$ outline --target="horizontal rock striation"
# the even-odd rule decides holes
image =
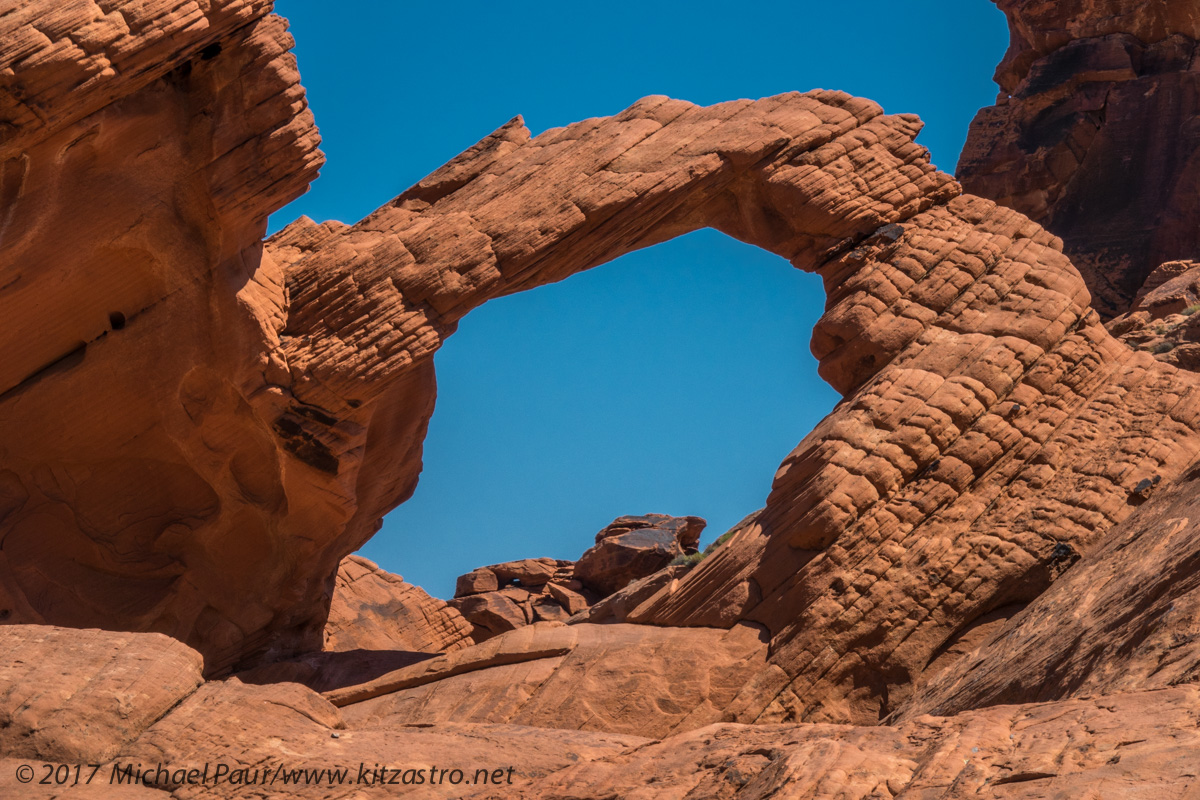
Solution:
[[[1007,15],[1013,41],[995,76],[1002,89],[996,105],[982,110],[974,121],[957,170],[965,189],[1025,213],[1064,239],[1065,250],[1086,279],[1096,308],[1108,319],[1126,311],[1149,273],[1164,262],[1200,256],[1200,223],[1193,200],[1200,186],[1200,131],[1195,120],[1200,103],[1200,73],[1196,43],[1200,36],[1200,9],[1188,2],[1141,3],[1130,0],[995,0]]]
[[[328,619],[324,632],[325,651],[341,652],[353,650],[440,653],[472,645],[470,624],[454,609],[398,576],[382,570],[375,563],[356,555],[345,558],[338,571]]]
[[[287,306],[281,268],[261,255],[267,215],[304,191],[322,162],[316,127],[306,105],[285,24],[264,2],[10,2],[0,16],[0,142],[0,440],[0,620],[159,631],[191,643],[206,653],[209,670],[226,669],[251,651],[317,649],[338,553],[309,576],[305,538],[329,524],[330,507],[294,497],[305,478],[281,464],[275,435],[253,411]]]

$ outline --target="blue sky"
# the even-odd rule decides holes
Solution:
[[[414,498],[390,514],[363,554],[438,596],[449,597],[457,575],[484,564],[535,556],[575,558],[592,543],[594,533],[618,515],[654,512],[706,517],[708,542],[763,503],[778,463],[839,399],[817,375],[807,342],[825,303],[820,281],[772,256],[709,230],[630,255],[555,285],[494,301],[470,314],[436,357],[440,394],[425,448],[425,470]],[[277,0],[277,11],[290,19],[302,76],[329,161],[309,193],[271,217],[272,232],[300,215],[354,223],[518,113],[534,133],[585,118],[616,113],[644,95],[664,94],[702,104],[816,88],[840,89],[878,101],[890,112],[917,112],[928,124],[920,139],[941,168],[952,173],[974,112],[996,99],[991,76],[1009,40],[1003,16],[988,0],[712,3],[341,3]]]

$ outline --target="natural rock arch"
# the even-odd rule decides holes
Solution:
[[[85,342],[71,362],[56,360],[4,384],[0,405],[0,535],[0,579],[10,620],[165,630],[203,651],[210,672],[318,646],[335,566],[374,532],[380,516],[411,493],[420,467],[420,444],[435,398],[432,354],[466,312],[490,298],[547,283],[698,227],[711,226],[823,275],[829,305],[812,338],[823,376],[847,397],[778,470],[766,509],[713,558],[633,612],[636,622],[728,626],[742,618],[763,623],[772,634],[772,662],[726,711],[733,719],[867,720],[886,714],[947,640],[988,611],[1033,597],[1096,535],[1128,514],[1131,494],[1145,481],[1175,478],[1198,451],[1196,380],[1116,342],[1101,328],[1081,279],[1052,235],[1018,214],[960,192],[913,141],[921,123],[841,93],[823,91],[705,107],[653,97],[612,118],[586,121],[533,138],[515,120],[354,227],[299,221],[260,247],[264,217],[304,185],[317,158],[311,120],[295,101],[295,74],[278,21],[267,16],[210,59],[199,56],[213,35],[184,35],[170,75],[104,73],[76,100],[101,135],[126,124],[133,97],[156,91],[178,100],[171,119],[214,119],[211,142],[193,132],[181,157],[187,202],[170,186],[117,198],[99,210],[136,231],[139,209],[164,208],[188,246],[143,244],[167,268],[160,299],[140,298],[121,326],[96,336],[57,319],[63,341]],[[74,117],[52,114],[36,124],[10,114],[18,133],[0,148],[0,160],[20,172],[52,169],[59,156],[102,164],[112,154],[73,146]],[[0,193],[14,198],[23,258],[70,281],[70,268],[48,243],[60,231],[38,226],[20,180]],[[244,104],[274,112],[272,137],[249,140],[237,129]],[[271,99],[242,97],[230,75],[261,73],[268,64],[276,78]],[[204,255],[210,273],[179,275],[170,248]],[[100,239],[85,239],[77,250],[121,264]],[[146,517],[135,531],[119,523],[131,510]],[[71,405],[87,389],[95,407]],[[189,357],[173,356],[182,337]]]
[[[590,121],[529,140],[516,120],[352,230],[328,240],[292,266],[291,341],[284,346],[295,396],[344,414],[354,402],[369,404],[363,376],[416,371],[467,310],[495,296],[556,280],[634,249],[707,224],[822,274],[830,302],[812,340],[823,376],[848,398],[781,466],[767,506],[755,523],[674,589],[645,603],[631,619],[656,624],[729,626],[741,618],[762,622],[774,633],[774,663],[731,713],[741,719],[872,719],[886,714],[947,640],[993,609],[1033,599],[1094,537],[1130,511],[1129,494],[1141,480],[1175,476],[1196,454],[1194,381],[1112,341],[1089,306],[1088,292],[1055,238],[1020,215],[978,198],[958,197],[955,183],[932,168],[914,138],[920,123],[838,93],[820,92],[703,108],[652,97],[610,120]],[[309,434],[337,453],[336,439],[310,424]],[[362,341],[385,342],[364,361]],[[352,307],[331,322],[322,309]],[[363,474],[375,474],[367,448]]]

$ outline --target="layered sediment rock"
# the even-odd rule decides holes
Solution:
[[[1199,694],[1195,686],[969,711],[953,717],[922,716],[894,726],[712,724],[657,740],[632,735],[509,724],[447,722],[399,723],[394,718],[356,718],[355,706],[339,708],[309,689],[291,683],[255,687],[233,679],[177,688],[180,695],[161,717],[131,725],[111,703],[93,709],[89,722],[120,722],[126,726],[112,752],[85,751],[98,768],[94,782],[68,787],[35,783],[20,786],[21,798],[243,798],[248,791],[267,800],[302,797],[539,798],[654,797],[913,797],[928,798],[1085,796],[1187,798],[1194,789]],[[81,755],[78,723],[45,727],[41,734],[42,755],[18,755],[6,748],[0,767],[7,782],[25,765],[38,777]],[[154,664],[166,644],[184,654],[185,647],[158,635],[91,632],[90,652],[117,650],[131,663]],[[78,712],[70,696],[46,693],[38,703],[49,719]],[[61,667],[62,648],[55,648],[49,660],[32,667],[27,676],[46,685]],[[222,781],[188,786],[178,770],[184,766],[199,769],[224,769]],[[123,709],[137,717],[162,702],[137,694]],[[149,770],[148,781],[110,785],[112,776],[126,770]],[[105,675],[106,657],[77,661],[79,674]],[[82,632],[38,627],[46,641],[63,635],[79,641]],[[599,631],[629,628],[650,637],[655,629],[642,626],[589,626]],[[198,678],[199,654],[190,653],[191,675]],[[429,769],[446,770],[440,783],[429,780]],[[158,765],[170,767],[162,777],[154,776]],[[340,782],[327,771],[345,771]]]
[[[699,517],[672,518],[661,515],[648,515],[641,517],[620,517],[596,535],[595,545],[583,554],[575,565],[574,575],[584,586],[603,597],[616,593],[635,581],[648,577],[671,564],[676,558],[697,553],[699,538],[707,522]]]
[[[255,410],[286,306],[282,270],[261,254],[267,215],[304,191],[323,161],[282,18],[268,15],[268,2],[20,2],[0,12],[0,350],[0,616],[10,621],[160,631],[198,646],[217,670],[252,652],[307,650],[318,641],[334,567],[341,557],[307,535],[335,523],[340,510],[314,497],[312,479],[280,462],[276,436]]]
[[[918,693],[901,714],[908,719],[927,712],[945,715],[992,705],[1056,700],[1171,687],[1200,681],[1200,470],[1199,466],[1170,488],[1145,485],[1137,512],[1115,528],[1098,548],[1028,607],[991,633],[981,646]]]
[[[458,649],[471,645],[471,625],[453,608],[397,576],[380,569],[376,564],[359,556],[349,556],[342,563],[338,571],[328,620],[325,627],[325,651],[365,650],[382,651],[392,650],[437,653]]]
[[[1087,281],[1096,308],[1108,318],[1125,312],[1148,275],[1163,262],[1200,256],[1200,219],[1193,200],[1200,188],[1200,130],[1195,119],[1200,103],[1196,40],[1200,37],[1200,11],[1190,2],[1141,3],[1130,0],[996,0],[1008,17],[1013,41],[995,76],[1002,90],[996,105],[982,110],[974,121],[957,172],[966,190],[1023,212],[1064,239],[1065,250]]]
[[[918,798],[922,800],[987,797],[1011,799],[1157,797],[1183,800],[1194,793],[1194,752],[1200,741],[1196,727],[1197,689],[1190,687],[1052,704],[1013,706],[966,713],[952,718],[924,717],[897,727],[715,725],[623,753],[572,766],[514,791],[482,793],[481,797],[574,800],[608,797],[766,798],[787,797],[826,799]]]
[[[351,727],[388,726],[449,722],[509,723],[570,730],[600,731],[658,738],[720,721],[723,711],[754,673],[765,665],[766,645],[762,632],[746,624],[728,630],[705,628],[682,629],[635,625],[561,625],[542,623],[488,640],[485,644],[395,671],[366,684],[328,693]]]

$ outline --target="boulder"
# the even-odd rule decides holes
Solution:
[[[596,535],[596,545],[584,553],[575,564],[575,575],[585,586],[602,596],[611,595],[633,582],[658,572],[678,557],[695,552],[701,532],[707,523],[703,519],[696,517],[675,518],[664,515],[653,514],[637,517],[620,517]]]

